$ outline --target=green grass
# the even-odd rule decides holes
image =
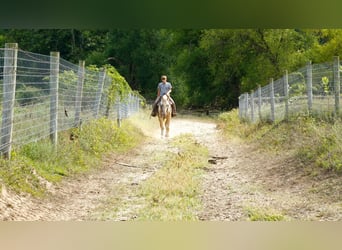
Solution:
[[[179,152],[168,156],[168,159],[163,167],[158,171],[142,185],[140,195],[146,199],[146,205],[139,214],[139,220],[158,221],[197,221],[196,213],[201,207],[201,203],[199,196],[201,191],[200,184],[201,176],[203,172],[202,168],[207,165],[208,152],[206,148],[195,141],[191,135],[181,135],[173,139],[173,145],[179,149]]]
[[[284,215],[281,214],[270,210],[268,210],[257,208],[259,209],[248,207],[250,208],[246,208],[247,213],[250,221],[284,221],[285,219]]]
[[[92,121],[82,127],[82,129],[73,129],[69,131],[60,133],[57,149],[57,151],[48,139],[18,147],[13,150],[10,161],[4,160],[0,160],[0,182],[16,192],[20,192],[29,193],[35,196],[43,196],[47,191],[43,181],[45,180],[52,183],[61,181],[65,177],[89,171],[91,169],[101,166],[101,161],[104,156],[112,152],[122,152],[128,150],[136,145],[142,140],[143,136],[141,132],[128,121],[123,121],[121,128],[117,127],[116,122],[108,119],[103,118],[101,119]],[[74,134],[75,140],[70,140],[70,133]]]

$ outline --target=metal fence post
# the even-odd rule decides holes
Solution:
[[[273,79],[272,77],[270,83],[271,91],[270,95],[271,107],[271,121],[274,122],[275,120],[275,105],[274,90],[274,86]]]
[[[117,126],[120,127],[121,127],[121,118],[122,120],[121,115],[121,103],[120,99],[122,98],[118,97],[117,102]]]
[[[307,64],[307,88],[308,104],[308,108],[310,115],[312,112],[313,95],[312,92],[312,65],[310,60]]]
[[[289,93],[288,76],[288,72],[286,69],[285,74],[283,78],[284,90],[285,106],[285,120],[288,121],[289,111]]]
[[[1,147],[2,154],[6,159],[10,159],[12,143],[13,124],[14,108],[15,95],[16,81],[17,57],[18,51],[18,43],[5,43],[4,59],[3,80],[3,92],[2,113],[1,136],[1,141],[2,149]]]
[[[254,109],[254,91],[252,90],[250,95],[251,97],[250,96],[251,102],[251,120],[253,124],[254,121],[254,116],[255,118],[254,114],[255,110]]]
[[[340,70],[340,65],[339,58],[340,57],[336,56],[334,58],[334,83],[335,101],[335,114],[338,118],[340,111]]]
[[[259,119],[261,122],[262,118],[261,110],[262,100],[262,96],[261,87],[259,84],[258,89],[258,109]]]
[[[84,83],[85,67],[85,61],[81,61],[80,59],[79,63],[78,72],[78,83],[75,101],[75,125],[76,127],[80,125],[80,121],[81,121],[80,117],[81,111],[82,102],[83,88]]]
[[[59,72],[59,60],[60,56],[59,52],[50,52],[50,138],[55,147],[57,147],[58,133],[58,104]]]
[[[95,111],[95,118],[98,118],[99,113],[101,104],[101,99],[103,91],[103,88],[105,80],[106,74],[105,70],[101,72],[99,72],[99,77],[98,88],[96,96]]]
[[[238,99],[239,99],[239,107],[238,111],[240,120],[242,119],[242,108],[243,110],[242,103],[242,95],[240,95]]]
[[[249,101],[249,97],[248,93],[245,93],[245,115],[244,116],[246,120],[248,116],[248,111]]]

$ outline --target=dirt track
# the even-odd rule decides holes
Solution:
[[[228,141],[221,136],[214,123],[177,118],[172,121],[170,138],[182,133],[192,133],[200,143],[208,147],[214,164],[209,164],[203,177],[203,194],[201,198],[203,203],[203,210],[198,212],[198,219],[208,221],[241,221],[248,220],[248,215],[257,211],[269,214],[282,214],[286,220],[342,220],[341,188],[333,189],[341,184],[340,179],[328,175],[316,181],[305,170],[299,170],[296,162],[288,155],[268,156],[258,152],[253,146],[244,145],[237,141]],[[57,186],[48,186],[51,194],[48,198],[40,200],[25,196],[20,196],[3,189],[0,198],[0,220],[16,220],[23,221],[41,220],[45,221],[84,220],[105,220],[118,221],[133,220],[139,216],[137,212],[143,201],[136,194],[136,190],[140,183],[151,176],[162,164],[162,159],[154,158],[152,153],[158,150],[175,150],[164,140],[160,139],[159,130],[149,130],[143,129],[148,137],[144,144],[124,155],[113,155],[105,161],[103,168],[72,180],[67,179]]]

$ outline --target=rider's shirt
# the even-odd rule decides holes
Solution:
[[[170,82],[164,82],[166,83],[161,82],[158,84],[158,88],[160,91],[160,96],[162,96],[166,94],[171,88],[172,90],[172,86]]]

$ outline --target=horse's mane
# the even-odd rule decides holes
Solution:
[[[165,103],[169,103],[168,98],[166,95],[163,95],[161,99],[161,103],[162,101],[165,105]]]

